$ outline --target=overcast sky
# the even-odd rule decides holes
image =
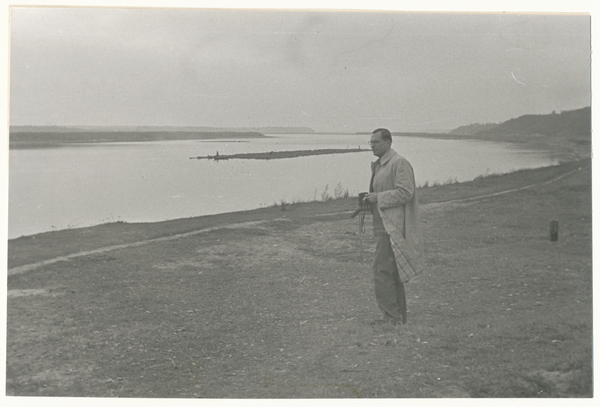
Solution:
[[[577,15],[445,14],[387,12],[353,12],[127,9],[18,7],[11,10],[10,31],[10,124],[15,125],[189,125],[225,127],[306,126],[319,131],[369,131],[377,127],[387,127],[394,131],[450,129],[472,123],[500,122],[526,114],[541,114],[590,106],[590,17]]]

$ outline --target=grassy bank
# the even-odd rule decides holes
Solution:
[[[397,327],[370,327],[370,321],[380,317],[373,296],[370,267],[374,247],[370,231],[359,235],[357,220],[347,216],[356,206],[355,198],[297,204],[245,212],[149,224],[114,224],[48,233],[9,241],[7,384],[8,395],[191,398],[366,398],[481,397],[590,397],[592,393],[592,275],[591,172],[589,159],[550,167],[420,190],[426,245],[426,273],[419,283],[408,285],[409,324]],[[14,274],[18,267],[71,254],[70,260],[58,261]],[[559,220],[559,242],[549,242],[548,225],[551,219]],[[98,249],[119,245],[123,247],[103,251]]]

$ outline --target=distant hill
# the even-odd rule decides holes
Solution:
[[[490,123],[482,124],[477,123],[471,124],[465,126],[461,126],[448,132],[448,134],[457,135],[472,135],[486,131],[491,130],[498,126],[498,124]]]
[[[540,115],[526,115],[511,119],[499,124],[473,124],[459,127],[448,134],[459,135],[502,136],[536,135],[553,136],[572,137],[591,136],[591,107],[586,107],[580,109]]]
[[[506,121],[491,129],[483,131],[477,134],[488,135],[519,135],[534,134],[550,136],[591,136],[591,107],[584,107],[586,108],[542,115],[526,115]]]

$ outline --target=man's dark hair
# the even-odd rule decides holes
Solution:
[[[379,128],[375,130],[371,133],[374,134],[380,132],[382,140],[392,141],[392,137],[390,131],[387,129],[383,128]]]

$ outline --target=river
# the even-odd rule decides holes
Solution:
[[[344,190],[354,195],[367,189],[370,177],[370,162],[375,159],[368,147],[369,135],[288,134],[248,139],[81,144],[51,148],[9,150],[9,210],[8,239],[53,230],[82,227],[108,222],[150,222],[251,209],[287,202],[318,200]],[[394,138],[393,148],[409,160],[414,167],[417,185],[473,180],[476,176],[558,164],[559,157],[545,152],[526,150],[517,145],[469,140],[447,140],[411,137]],[[324,155],[271,160],[198,160],[191,157],[240,153],[362,147],[364,152]]]

